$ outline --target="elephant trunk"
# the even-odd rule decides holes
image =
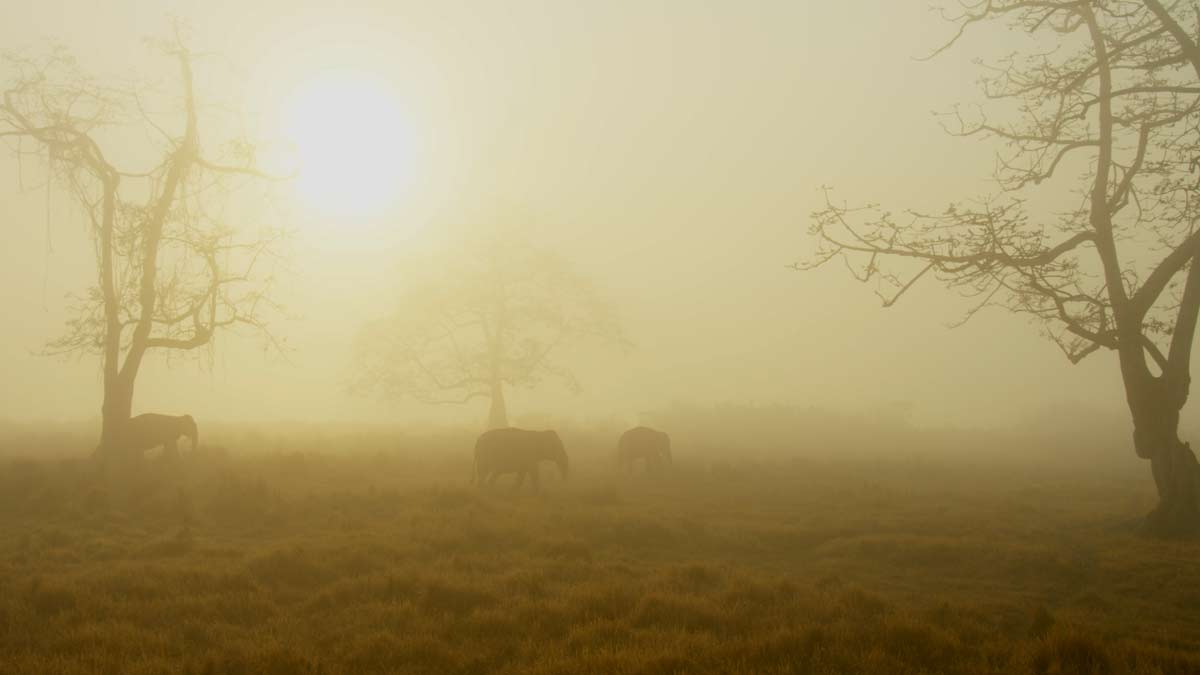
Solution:
[[[194,453],[198,446],[198,427],[193,417],[189,415],[185,415],[181,417],[183,424],[183,435],[189,439],[191,443],[191,449]]]
[[[565,479],[568,477],[568,462],[565,455],[560,457],[555,460],[560,472],[562,478]]]

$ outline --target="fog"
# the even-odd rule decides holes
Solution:
[[[929,112],[978,99],[970,57],[1000,52],[1012,38],[996,32],[929,63],[916,60],[949,37],[951,28],[918,3],[590,3],[343,3],[336,9],[259,0],[243,3],[44,2],[23,8],[21,20],[0,24],[0,44],[36,52],[51,38],[69,47],[90,70],[106,75],[162,77],[164,66],[141,39],[162,34],[171,14],[188,20],[195,49],[215,55],[204,63],[207,89],[236,108],[250,136],[276,140],[290,100],[314,72],[346,67],[386,81],[400,103],[398,156],[367,159],[401,166],[387,203],[367,213],[314,208],[286,185],[250,212],[291,231],[277,293],[287,312],[271,322],[290,350],[264,353],[257,338],[225,334],[197,360],[149,358],[138,381],[134,410],[186,411],[206,420],[482,421],[486,403],[450,408],[346,395],[352,338],[365,322],[390,313],[404,287],[404,262],[448,241],[447,223],[473,219],[485,227],[495,205],[518,205],[531,215],[529,238],[561,255],[614,306],[635,349],[625,352],[582,346],[561,354],[583,385],[577,394],[552,384],[510,392],[509,410],[515,422],[533,416],[637,421],[641,412],[674,404],[793,404],[850,413],[905,408],[919,425],[1004,427],[1023,424],[1049,407],[1105,416],[1126,414],[1118,376],[1108,353],[1073,366],[1026,321],[992,310],[951,331],[967,305],[930,283],[889,309],[835,266],[802,274],[787,267],[812,252],[808,214],[821,205],[820,185],[833,185],[843,197],[927,209],[991,189],[992,146],[948,137]],[[4,419],[95,420],[100,409],[98,360],[38,356],[69,315],[67,293],[83,291],[96,274],[84,221],[62,188],[44,189],[45,161],[0,162],[0,195],[7,240],[0,252],[0,279],[8,320],[0,339],[1,405]],[[330,129],[355,124],[356,111],[332,106],[325,112]]]
[[[929,673],[1200,673],[1200,465],[1191,446],[1200,422],[1188,400],[1200,304],[1200,46],[1200,7],[1156,0],[951,0],[945,13],[894,0],[290,2],[0,1],[0,671],[19,673]]]

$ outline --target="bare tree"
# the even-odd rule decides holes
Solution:
[[[989,138],[997,142],[997,195],[975,202],[953,204],[942,213],[888,212],[875,205],[850,207],[835,200],[827,189],[824,207],[813,214],[812,231],[820,242],[815,256],[797,265],[805,270],[841,258],[859,280],[876,283],[887,307],[922,280],[934,280],[975,300],[964,321],[985,307],[998,307],[1032,318],[1074,364],[1101,350],[1115,351],[1133,423],[1137,456],[1150,460],[1160,502],[1146,520],[1150,531],[1170,534],[1200,530],[1200,471],[1190,447],[1178,438],[1179,417],[1190,390],[1190,363],[1200,303],[1200,229],[1200,186],[1192,172],[1200,161],[1200,48],[1196,43],[1200,16],[1192,5],[1145,0],[963,0],[959,11],[943,15],[957,25],[956,35],[934,55],[966,39],[975,25],[996,21],[1031,36],[1028,49],[986,65],[980,86],[991,104],[967,112],[958,108],[944,117],[948,131],[961,136]],[[1030,213],[1025,204],[1035,190],[1071,204],[1063,213]]]
[[[43,59],[7,53],[3,61],[13,75],[0,100],[0,133],[21,160],[32,153],[48,161],[55,181],[64,186],[84,215],[94,243],[98,276],[96,285],[78,298],[65,334],[50,343],[47,352],[59,354],[95,354],[101,356],[103,381],[102,428],[97,455],[107,456],[120,451],[119,432],[131,415],[136,378],[147,354],[157,350],[194,350],[211,344],[220,330],[241,326],[265,332],[264,316],[277,305],[270,300],[271,278],[263,268],[274,253],[279,233],[262,230],[248,240],[239,240],[221,211],[227,193],[239,180],[266,178],[255,167],[253,146],[243,140],[229,143],[219,157],[207,155],[201,141],[200,110],[193,83],[193,55],[177,32],[172,40],[154,46],[178,67],[177,112],[170,121],[148,111],[149,88],[100,83],[84,74],[66,50],[56,49]],[[155,138],[144,150],[152,157],[147,169],[130,170],[111,157],[139,155],[129,150],[130,138]]]
[[[548,380],[556,380],[576,391],[580,384],[570,369],[555,359],[566,346],[588,340],[620,346],[629,345],[611,311],[587,282],[570,270],[563,258],[532,245],[515,235],[483,237],[434,257],[426,263],[427,270],[404,291],[394,312],[385,318],[367,324],[357,336],[352,390],[359,393],[374,392],[386,398],[408,397],[426,404],[464,404],[476,399],[489,400],[488,428],[508,427],[505,387],[534,387]]]

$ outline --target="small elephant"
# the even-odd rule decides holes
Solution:
[[[628,430],[621,435],[618,442],[618,461],[621,467],[628,473],[632,473],[634,460],[642,459],[647,472],[655,471],[672,462],[670,437],[666,433],[644,426],[640,426]]]
[[[556,463],[563,478],[567,477],[568,461],[562,441],[554,430],[535,431],[509,427],[489,430],[480,435],[475,445],[474,472],[473,483],[492,484],[500,474],[517,473],[518,479],[514,489],[520,489],[527,476],[531,479],[534,492],[539,490],[538,466],[541,461],[552,461]]]
[[[121,442],[124,450],[135,455],[160,446],[163,448],[163,457],[174,458],[178,456],[178,439],[182,437],[190,438],[192,452],[195,451],[198,441],[198,430],[195,420],[189,415],[176,416],[149,413],[132,417],[124,426],[121,436]]]

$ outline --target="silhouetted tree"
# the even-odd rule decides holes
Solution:
[[[47,352],[59,354],[89,353],[101,356],[103,385],[102,428],[97,454],[106,457],[121,449],[118,440],[122,425],[130,419],[137,375],[146,355],[155,350],[193,350],[210,344],[219,330],[241,325],[265,332],[264,312],[275,307],[269,296],[270,278],[259,271],[278,240],[278,233],[260,232],[248,241],[238,240],[220,210],[224,193],[238,179],[266,177],[255,168],[254,147],[243,141],[229,142],[220,158],[206,154],[200,131],[200,108],[193,85],[193,56],[176,30],[174,38],[155,47],[178,67],[178,110],[173,121],[147,111],[149,90],[98,82],[84,74],[66,50],[56,48],[44,59],[6,53],[3,63],[12,73],[0,104],[0,134],[21,157],[35,153],[48,161],[54,180],[65,187],[88,221],[96,255],[98,284],[80,297],[65,334],[50,343]],[[158,141],[144,145],[130,142],[148,137]],[[131,169],[121,165],[137,163],[149,168]],[[144,163],[130,158],[148,156]]]
[[[942,213],[891,213],[873,205],[852,208],[836,201],[826,189],[825,206],[813,214],[812,231],[820,242],[816,256],[797,265],[807,269],[842,258],[861,281],[877,283],[886,307],[892,305],[920,280],[934,280],[975,300],[964,321],[984,307],[1000,307],[1032,318],[1074,363],[1101,350],[1115,351],[1134,427],[1133,440],[1137,455],[1150,461],[1160,501],[1146,521],[1152,532],[1171,533],[1200,530],[1200,474],[1192,450],[1178,438],[1179,416],[1190,389],[1190,362],[1200,302],[1200,228],[1200,193],[1193,171],[1200,159],[1200,54],[1195,27],[1200,19],[1192,5],[1151,0],[1051,1],[990,0],[961,3],[961,12],[945,17],[957,24],[956,35],[934,55],[965,39],[974,25],[997,21],[1033,35],[1025,49],[987,65],[980,86],[997,109],[954,110],[943,118],[951,134],[995,140],[999,146],[996,174],[1000,193],[976,202],[953,204]],[[1066,206],[1062,212],[1035,214],[1025,208],[1031,192],[1048,191]]]
[[[572,271],[562,258],[511,233],[487,237],[474,236],[469,243],[426,259],[424,272],[418,272],[401,296],[395,311],[385,318],[368,323],[357,336],[352,390],[359,393],[374,392],[386,398],[410,397],[426,404],[464,404],[478,398],[490,402],[488,428],[508,427],[505,387],[534,387],[551,378],[576,391],[580,385],[571,370],[553,358],[567,345],[589,340],[616,346],[629,344],[610,309],[587,282]],[[409,269],[422,267],[415,259]]]

